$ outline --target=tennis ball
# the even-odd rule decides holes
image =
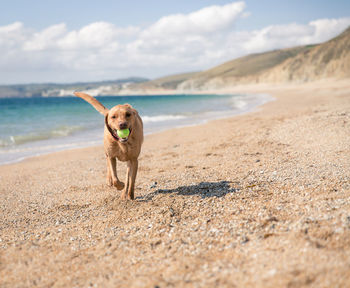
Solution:
[[[130,130],[128,129],[125,129],[121,130],[117,130],[117,133],[118,137],[123,138],[121,139],[126,138],[129,136],[130,132]]]

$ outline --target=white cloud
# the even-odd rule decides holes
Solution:
[[[9,82],[82,81],[113,79],[133,75],[151,77],[174,73],[205,69],[236,57],[250,53],[313,43],[323,42],[335,36],[350,25],[350,18],[332,19],[319,19],[303,25],[296,23],[270,26],[254,31],[239,31],[235,30],[235,24],[240,18],[249,17],[249,11],[245,11],[245,2],[235,2],[230,4],[219,6],[210,6],[188,14],[176,14],[163,17],[151,25],[144,27],[118,27],[111,23],[105,22],[95,22],[76,30],[71,30],[63,23],[51,26],[41,31],[35,31],[26,27],[19,22],[0,27],[0,78],[3,83]]]
[[[24,30],[25,30],[23,24],[19,22],[16,22],[9,25],[4,26],[0,26],[0,46],[1,52],[9,52],[10,49],[16,49],[20,44],[25,42],[26,38]]]
[[[209,6],[189,14],[177,14],[163,17],[143,32],[142,36],[151,38],[156,37],[160,37],[176,35],[178,36],[189,35],[197,35],[209,33],[213,33],[224,30],[231,27],[234,22],[242,13],[245,7],[245,2],[236,2],[221,6]]]
[[[294,23],[283,25],[268,26],[260,30],[254,31],[248,34],[246,40],[243,44],[243,50],[249,53],[254,52],[259,52],[279,48],[283,48],[316,43],[320,43],[326,41],[340,33],[350,25],[350,18],[342,18],[338,19],[321,19],[312,21],[305,25]]]
[[[98,48],[102,49],[105,47],[110,45],[117,46],[118,43],[117,38],[119,30],[112,24],[104,22],[97,22],[88,25],[84,27],[77,31],[75,30],[68,33],[61,39],[57,43],[60,48],[64,50],[94,49]]]
[[[56,47],[57,43],[58,40],[67,33],[66,25],[63,22],[62,24],[54,25],[47,28],[42,31],[35,33],[31,36],[27,37],[29,38],[25,43],[24,41],[23,50],[26,51],[41,51]]]

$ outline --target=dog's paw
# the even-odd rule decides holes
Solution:
[[[125,184],[122,182],[118,180],[117,181],[113,181],[113,186],[117,188],[117,190],[121,190],[124,189]]]
[[[121,200],[134,200],[134,194],[128,194],[127,192],[123,191],[123,193],[121,195]]]

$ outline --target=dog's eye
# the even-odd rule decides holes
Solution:
[[[114,115],[110,118],[115,119],[117,117]]]
[[[126,115],[126,117],[130,117],[132,115],[128,112],[124,115]]]

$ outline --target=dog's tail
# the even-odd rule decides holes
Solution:
[[[109,110],[105,107],[97,100],[93,97],[87,94],[80,92],[74,92],[74,95],[83,99],[90,104],[99,112],[103,115],[105,116],[108,114]]]

